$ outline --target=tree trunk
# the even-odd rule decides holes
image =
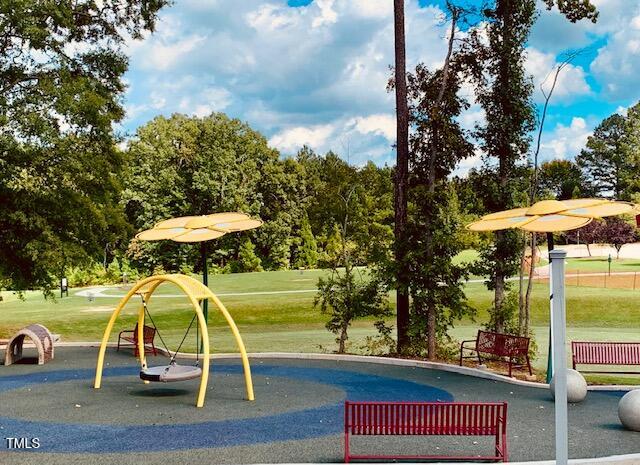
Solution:
[[[497,263],[495,275],[494,290],[494,316],[495,332],[503,332],[504,328],[504,322],[503,305],[505,297],[506,285],[505,278],[505,274],[500,263]],[[499,250],[502,245],[504,234],[503,230],[495,233],[497,245],[496,247],[498,256],[502,255]]]
[[[339,339],[339,344],[338,353],[340,354],[344,354],[345,352],[346,346],[346,342],[348,338],[347,327],[348,329],[347,325],[343,325],[341,329],[341,331]]]
[[[527,237],[526,232],[524,235],[524,246],[522,251],[520,264],[519,275],[519,302],[518,325],[518,331],[519,335],[523,335],[522,330],[524,326],[525,312],[525,302],[524,279],[524,273],[526,265],[526,259]],[[530,263],[530,269],[532,267]]]
[[[436,359],[436,309],[431,306],[429,306],[427,310],[427,358],[432,361]]]
[[[397,135],[396,149],[397,157],[395,175],[394,203],[395,213],[395,257],[397,265],[397,349],[399,353],[405,352],[409,345],[408,335],[409,313],[408,273],[406,259],[406,246],[407,198],[406,194],[408,177],[408,115],[406,73],[404,14],[404,0],[394,0],[395,57],[395,91],[396,101]]]

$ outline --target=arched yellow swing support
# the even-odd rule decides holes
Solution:
[[[94,385],[94,389],[99,389],[101,384],[104,359],[108,342],[115,323],[121,311],[134,295],[141,295],[148,304],[153,293],[159,285],[165,282],[173,283],[180,288],[189,299],[196,313],[202,337],[204,353],[201,380],[196,405],[203,408],[209,372],[209,341],[206,321],[204,317],[200,303],[205,299],[210,299],[217,307],[225,318],[234,336],[240,352],[243,366],[248,400],[253,401],[254,397],[250,366],[244,344],[235,322],[223,304],[211,290],[200,282],[188,276],[179,274],[169,274],[149,277],[138,282],[132,288],[121,300],[111,316],[103,336],[99,352]],[[147,369],[144,347],[144,339],[143,335],[145,315],[143,305],[141,305],[138,314],[138,350],[142,369]]]

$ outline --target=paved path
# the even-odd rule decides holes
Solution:
[[[125,296],[125,293],[111,294],[105,294],[106,291],[113,289],[119,289],[116,287],[93,287],[95,288],[84,289],[73,294],[77,296],[97,298],[121,298]],[[317,292],[317,289],[306,289],[304,290],[265,291],[231,293],[225,293],[215,294],[219,297],[224,296],[266,295],[289,294],[307,293]],[[162,298],[180,298],[184,297],[184,294],[154,294],[154,299],[159,297]]]

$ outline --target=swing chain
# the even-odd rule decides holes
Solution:
[[[170,351],[154,321],[148,309],[147,305],[146,300],[142,294],[140,294],[145,312],[159,337],[166,351],[170,356],[170,364],[174,364],[178,353],[190,331],[197,316],[197,314],[194,315],[178,347],[172,357]],[[199,364],[199,351],[196,352],[196,366],[200,365]],[[196,325],[196,345],[198,342],[198,325]]]

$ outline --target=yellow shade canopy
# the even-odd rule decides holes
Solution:
[[[479,221],[469,224],[467,228],[474,231],[494,231],[506,229],[517,228],[532,232],[552,232],[565,231],[580,228],[591,222],[594,218],[598,218],[636,212],[637,206],[631,203],[614,201],[602,199],[573,199],[564,201],[550,200],[540,201],[527,208],[518,208],[490,214],[482,217]]]
[[[253,219],[248,215],[237,212],[225,212],[199,216],[188,216],[169,219],[159,222],[153,228],[137,233],[136,238],[147,241],[166,240],[171,240],[182,243],[201,242],[218,238],[229,232],[237,232],[256,228],[262,225],[262,221]]]

